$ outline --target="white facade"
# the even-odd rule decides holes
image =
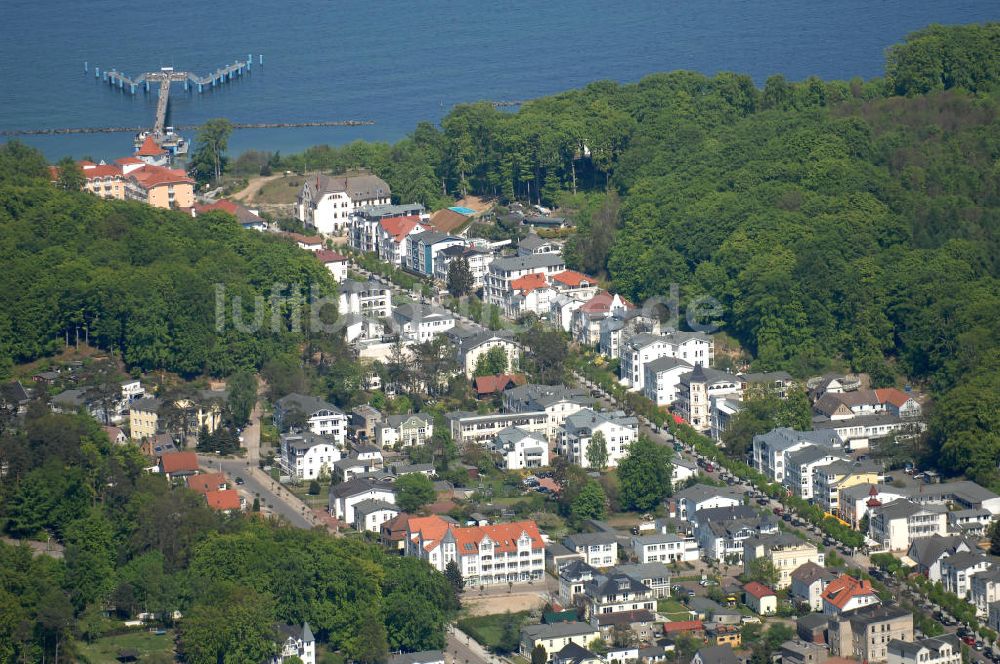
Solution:
[[[285,434],[281,436],[281,454],[279,463],[283,472],[293,478],[304,480],[315,480],[325,469],[328,475],[332,474],[334,464],[342,458],[342,453],[333,440],[306,432],[298,434]]]
[[[339,176],[316,175],[307,177],[297,199],[296,210],[297,218],[305,225],[323,234],[341,233],[348,225],[352,216],[364,206],[391,204],[391,192],[388,184],[374,175],[362,174],[363,175]]]
[[[342,283],[338,302],[338,314],[342,316],[348,314],[354,314],[374,319],[382,319],[391,317],[391,292],[389,288],[374,280],[360,282],[348,279]]]
[[[547,440],[540,434],[514,428],[502,430],[491,446],[492,451],[500,457],[503,468],[507,470],[516,470],[549,466],[549,453]]]
[[[658,406],[667,406],[673,404],[677,398],[677,389],[681,376],[691,371],[692,366],[681,360],[674,358],[661,358],[655,361],[649,362],[644,365],[643,394]]]
[[[812,445],[788,456],[788,464],[783,484],[796,495],[806,500],[812,499],[814,495],[814,471],[837,461],[843,460],[841,454]]]
[[[869,535],[878,545],[891,551],[903,551],[908,549],[913,540],[937,534],[943,536],[947,534],[947,509],[942,506],[932,505],[921,507],[907,500],[899,500],[887,505],[870,510]]]
[[[619,560],[619,555],[617,539],[613,534],[601,533],[578,533],[564,539],[563,544],[570,550],[583,555],[584,562],[595,568],[608,568],[617,565]]]
[[[282,430],[284,420],[293,412],[301,413],[305,418],[306,429],[317,435],[330,437],[337,447],[343,447],[346,434],[347,418],[345,414],[334,406],[318,398],[306,395],[291,394],[278,400],[275,404],[274,422],[277,427]]]
[[[697,541],[690,537],[683,537],[673,534],[658,534],[645,536],[634,536],[631,541],[632,550],[640,563],[653,563],[660,562],[667,563],[679,561],[692,562],[699,560],[699,549]]]
[[[561,256],[553,254],[540,254],[528,256],[495,259],[490,263],[488,272],[485,278],[484,289],[484,300],[489,303],[502,308],[506,296],[511,290],[511,282],[527,275],[539,273],[547,277],[565,270],[565,263]]]
[[[391,485],[363,479],[355,478],[341,484],[332,486],[330,493],[330,511],[333,516],[349,524],[353,524],[357,521],[354,508],[358,503],[371,500],[382,501],[389,504],[395,504],[395,492]]]
[[[595,433],[599,432],[603,434],[607,450],[607,468],[615,468],[626,455],[631,444],[638,437],[638,420],[634,417],[625,416],[623,412],[603,413],[587,408],[581,410],[566,418],[558,437],[558,452],[571,462],[584,468],[591,467],[587,455],[587,451]]]
[[[404,304],[393,310],[392,315],[402,337],[421,343],[428,341],[454,327],[456,323],[455,315],[442,308],[409,304]]]

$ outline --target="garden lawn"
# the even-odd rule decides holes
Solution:
[[[458,627],[482,645],[489,648],[494,648],[499,644],[502,634],[503,626],[508,614],[491,614],[493,615],[478,616],[465,618],[458,620]],[[516,625],[516,631],[520,633],[520,627],[527,622],[530,616],[529,612],[523,611],[510,614]]]
[[[119,653],[123,650],[133,650],[137,652],[141,662],[146,656],[157,653],[173,655],[175,634],[173,630],[168,630],[164,635],[157,635],[148,631],[139,631],[100,638],[89,644],[83,642],[79,642],[79,650],[82,660],[94,664],[117,664]]]

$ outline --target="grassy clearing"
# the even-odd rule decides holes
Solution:
[[[80,643],[79,648],[81,660],[94,664],[112,664],[118,662],[117,657],[122,650],[133,650],[137,652],[141,661],[152,655],[157,655],[157,661],[173,661],[174,641],[175,635],[173,630],[167,630],[166,634],[159,635],[146,631],[140,631],[101,638],[89,644]]]
[[[257,204],[290,204],[296,202],[296,198],[305,180],[305,176],[292,175],[273,180],[264,184],[253,198],[253,202]]]
[[[479,616],[464,618],[458,621],[459,628],[482,645],[489,648],[494,648],[500,643],[504,622],[508,614],[493,614],[491,615]],[[524,611],[510,614],[516,625],[516,631],[520,632],[520,627],[530,619],[530,612]]]
[[[690,614],[687,608],[677,600],[667,598],[658,600],[657,607],[657,611],[673,620],[685,620],[689,618]]]

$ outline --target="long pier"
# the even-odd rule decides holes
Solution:
[[[78,128],[58,128],[11,130],[0,130],[0,136],[60,135],[71,134],[128,133],[136,133],[147,130],[147,127],[80,127]],[[286,123],[232,123],[233,129],[262,129],[285,128],[332,127],[345,127],[370,126],[376,123],[372,120],[343,120],[339,121],[325,121]],[[197,129],[199,125],[179,125],[176,129],[183,130]]]

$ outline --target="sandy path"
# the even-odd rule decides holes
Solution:
[[[245,202],[252,202],[252,199],[266,183],[284,177],[283,173],[269,176],[259,176],[251,179],[246,187],[240,191],[232,195],[231,198]]]

